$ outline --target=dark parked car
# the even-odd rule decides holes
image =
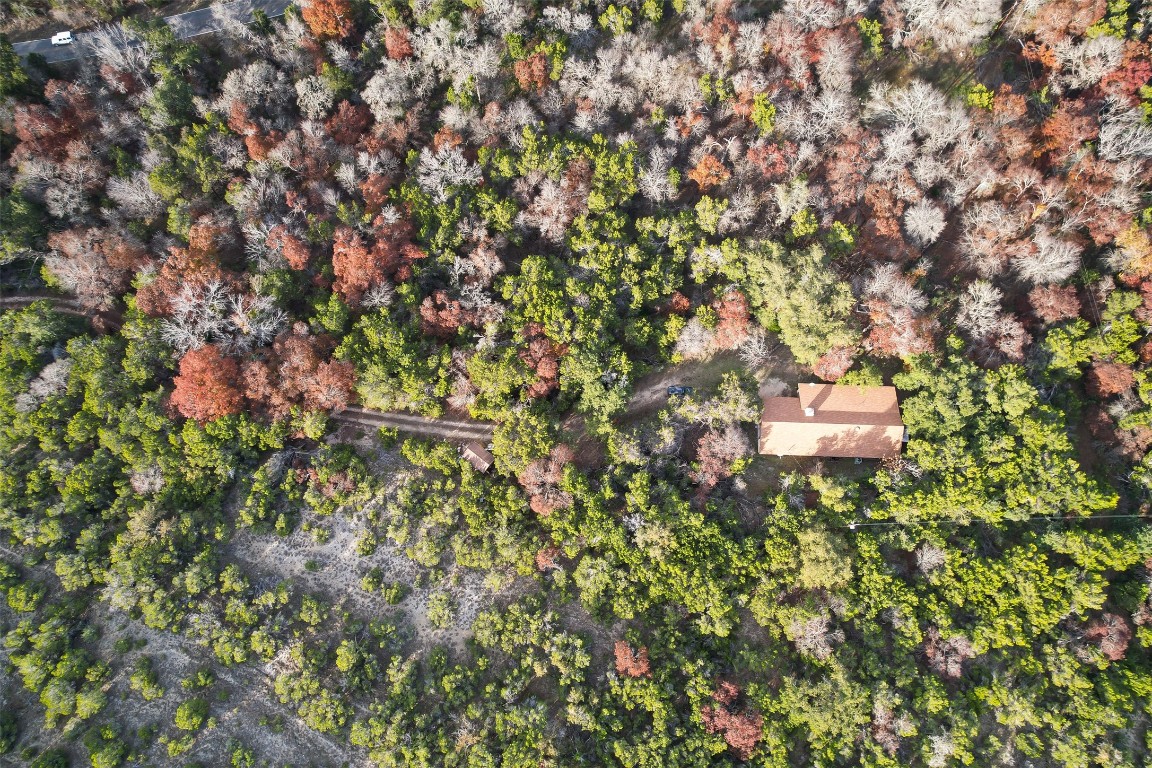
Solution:
[[[684,396],[692,394],[694,390],[692,387],[680,385],[675,385],[667,387],[667,394],[670,396]]]

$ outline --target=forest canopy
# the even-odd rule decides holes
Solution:
[[[280,13],[217,6],[211,33],[189,37],[161,19],[187,4],[22,0],[0,8],[0,31],[25,39],[44,21],[86,29],[69,62],[23,55],[0,33],[0,760],[28,766],[621,766],[1033,766],[1137,768],[1152,755],[1152,188],[1152,9],[1130,0],[781,0],[299,0]],[[759,455],[760,401],[806,382],[895,387],[908,440],[885,461]]]

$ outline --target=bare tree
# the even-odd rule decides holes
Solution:
[[[1034,235],[1033,240],[1034,248],[1015,259],[1014,264],[1017,272],[1022,279],[1034,285],[1061,283],[1073,275],[1079,267],[1082,247],[1071,241],[1054,237],[1045,227],[1039,227]]]
[[[520,220],[539,229],[543,237],[554,242],[559,243],[563,241],[568,226],[572,221],[573,216],[569,202],[569,195],[562,187],[560,182],[546,179],[540,187],[530,206],[519,215]]]
[[[1027,225],[1022,219],[1021,211],[1010,209],[995,201],[980,201],[966,211],[961,222],[961,245],[966,257],[982,276],[991,277],[1000,273],[1005,262],[1011,254],[1009,247],[1010,241],[1019,236]]]
[[[759,211],[759,201],[755,192],[748,188],[740,187],[729,199],[729,206],[721,213],[717,228],[718,234],[727,234],[745,229],[751,225],[757,220]]]
[[[149,69],[154,53],[149,46],[139,45],[135,38],[120,23],[99,26],[84,35],[80,44],[90,52],[89,54],[102,64],[107,65],[119,71],[139,76],[144,75]]]
[[[983,338],[993,333],[1001,316],[1001,308],[1002,292],[986,280],[977,280],[969,285],[959,299],[959,307],[956,319],[957,325],[976,338]]]
[[[333,106],[335,99],[335,94],[324,80],[318,76],[308,76],[296,82],[295,86],[298,96],[297,102],[302,113],[310,119],[316,120],[325,117]]]
[[[859,35],[845,35],[842,31],[824,37],[820,45],[820,57],[816,64],[816,69],[820,84],[823,89],[836,92],[847,92],[851,90],[854,72],[856,68],[856,59],[859,53]]]
[[[971,48],[987,37],[1001,17],[999,0],[899,0],[898,4],[905,14],[911,31],[914,35],[932,40],[943,51],[948,52]]]
[[[15,404],[16,410],[21,413],[30,413],[34,411],[49,398],[61,393],[65,390],[73,363],[70,358],[61,358],[48,363],[29,383],[26,391],[21,393],[16,397]]]
[[[381,281],[368,289],[362,299],[362,305],[370,308],[377,309],[391,306],[395,297],[395,287],[389,282],[385,281]]]
[[[675,346],[675,353],[685,360],[704,359],[715,350],[715,332],[706,327],[698,318],[694,317],[689,320],[680,333]]]
[[[974,647],[967,637],[958,634],[945,638],[937,627],[930,626],[925,633],[924,654],[932,670],[946,679],[955,680],[962,676],[964,662],[973,658],[977,655]]]
[[[777,184],[773,185],[774,198],[778,212],[776,219],[777,225],[782,224],[795,214],[803,210],[808,204],[810,195],[807,182],[799,178],[785,184]]]
[[[234,103],[238,102],[246,107],[252,112],[258,112],[270,117],[276,116],[293,101],[293,85],[286,75],[266,60],[257,60],[245,66],[230,71],[223,81],[217,101],[217,110],[225,114],[229,114]]]
[[[899,126],[903,125],[912,129],[915,135],[929,151],[936,152],[964,139],[969,126],[969,119],[963,106],[949,99],[946,94],[926,82],[916,80],[904,87],[898,88],[887,83],[876,83],[871,88],[865,114],[870,118]]]
[[[921,573],[927,575],[945,565],[947,561],[947,554],[944,549],[934,544],[928,542],[924,542],[916,549],[916,557],[917,567]]]
[[[817,614],[794,618],[787,627],[787,634],[800,653],[822,660],[829,658],[833,652],[833,645],[843,642],[845,636],[842,630],[830,628],[831,617],[828,612],[822,609]]]
[[[480,23],[502,38],[517,31],[530,18],[531,13],[520,0],[483,0],[484,12]]]
[[[864,283],[863,292],[866,297],[885,301],[895,306],[920,311],[928,307],[928,300],[924,293],[915,287],[911,279],[902,273],[898,265],[891,263],[873,265],[872,273]]]
[[[414,65],[408,61],[403,62],[385,59],[378,66],[376,72],[361,91],[361,97],[371,110],[376,120],[380,122],[402,118],[407,102],[416,96],[415,79],[416,73]]]
[[[926,763],[929,768],[945,768],[952,763],[952,757],[955,753],[956,747],[952,735],[947,732],[933,735],[929,739],[930,753]]]
[[[153,191],[149,183],[147,174],[142,171],[136,171],[129,178],[109,177],[106,186],[106,194],[117,206],[120,212],[131,218],[144,219],[159,215],[165,208],[163,199]]]
[[[199,285],[185,285],[171,300],[171,313],[161,324],[163,338],[180,353],[197,348],[211,342],[238,351],[245,351],[257,345],[269,343],[284,326],[287,320],[286,314],[276,306],[270,297],[257,294],[236,294],[218,280]]]
[[[936,241],[946,226],[944,211],[937,205],[924,198],[907,209],[904,215],[904,226],[908,235],[917,245],[924,247]]]
[[[428,146],[421,150],[417,172],[418,183],[422,189],[430,194],[439,202],[447,200],[450,196],[452,187],[461,186],[473,186],[481,182],[482,176],[480,167],[466,159],[460,147],[444,147],[434,153]]]
[[[578,35],[593,29],[593,18],[585,13],[579,12],[563,6],[550,6],[543,8],[542,17],[544,23],[559,31],[569,35]]]
[[[1096,84],[1106,75],[1115,70],[1121,63],[1123,55],[1123,41],[1110,35],[1100,35],[1077,40],[1070,38],[1063,39],[1054,46],[1054,51],[1060,70],[1057,82],[1071,88],[1082,89]]]
[[[650,200],[654,202],[663,202],[672,198],[677,192],[669,177],[669,173],[675,153],[672,149],[658,146],[652,148],[649,154],[649,160],[647,168],[641,174],[638,185],[641,193]]]
[[[1152,158],[1152,128],[1145,123],[1142,110],[1137,109],[1123,110],[1115,105],[1103,118],[1101,125],[1098,152],[1102,158],[1114,161],[1119,161],[1140,158]]]

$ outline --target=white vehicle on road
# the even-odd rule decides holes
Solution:
[[[63,31],[52,36],[51,42],[52,46],[69,45],[73,43],[73,36],[71,31]]]

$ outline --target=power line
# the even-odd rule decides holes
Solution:
[[[904,522],[896,521],[855,522],[831,527],[846,528],[853,530],[863,527],[902,527],[919,526],[924,527],[932,525],[949,524],[966,525],[984,521],[971,518],[944,518],[940,519]],[[1139,519],[1152,521],[1152,517],[1140,514],[1116,514],[1114,515],[1094,515],[1086,517],[1049,516],[1037,515],[1019,519],[1007,519],[1000,522],[1007,523],[1022,523],[1037,520],[1060,520],[1068,522],[1088,522],[1105,519]]]

